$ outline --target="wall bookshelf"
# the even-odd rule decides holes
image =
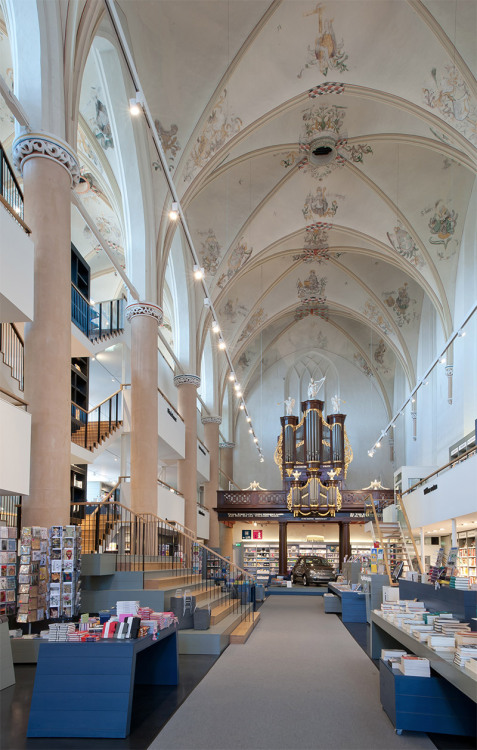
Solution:
[[[468,531],[458,534],[458,549],[457,564],[459,575],[464,576],[469,578],[469,583],[477,583],[476,549],[476,530]]]
[[[297,561],[298,557],[305,555],[310,556],[317,556],[324,557],[334,568],[337,572],[339,565],[339,544],[336,542],[324,543],[326,542],[296,542],[294,543],[288,543],[288,557],[287,564],[288,570],[291,570]]]
[[[278,575],[278,543],[267,543],[261,542],[256,544],[245,544],[243,550],[243,567],[250,573],[256,577],[257,582],[267,582],[269,577]]]

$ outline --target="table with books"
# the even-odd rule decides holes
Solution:
[[[102,638],[93,642],[41,642],[27,733],[27,737],[92,737],[115,738],[126,737],[130,732],[134,684],[169,685],[178,685],[178,648],[176,623],[158,631],[155,635],[119,640],[115,638]]]
[[[395,603],[383,603],[380,611],[374,610],[371,615],[371,658],[380,658],[380,694],[383,707],[399,733],[404,730],[445,733],[460,735],[472,735],[475,731],[475,703],[477,699],[477,643],[468,623],[462,622],[447,612],[427,612],[422,602],[410,601],[399,601]]]
[[[365,594],[361,591],[353,590],[350,585],[344,584],[328,583],[328,588],[330,592],[340,597],[341,601],[342,622],[355,622],[366,623],[366,607]]]

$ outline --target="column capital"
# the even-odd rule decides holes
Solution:
[[[212,423],[219,425],[222,423],[222,418],[218,416],[207,416],[201,418],[201,421],[203,425],[207,424]]]
[[[126,319],[130,322],[135,316],[148,316],[156,319],[159,326],[162,321],[163,315],[162,309],[153,303],[143,302],[135,302],[127,306],[125,311]]]
[[[219,448],[224,449],[231,448],[235,448],[235,443],[233,442],[220,442],[219,444]]]
[[[80,169],[78,160],[75,153],[67,143],[61,139],[48,133],[27,133],[20,136],[14,140],[12,151],[14,166],[23,174],[23,169],[24,165],[29,159],[39,157],[47,158],[59,164],[70,174],[71,186],[74,187],[80,182]]]
[[[200,377],[196,375],[192,374],[182,374],[174,377],[174,385],[177,387],[187,384],[188,385],[192,385],[197,388],[200,387],[201,381]]]
[[[452,377],[453,375],[453,365],[447,365],[445,368],[445,373],[447,377]]]

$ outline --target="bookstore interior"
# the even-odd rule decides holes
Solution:
[[[305,601],[370,664],[390,732],[434,732],[472,743],[477,689],[477,445],[477,154],[476,48],[477,0],[325,0],[238,0],[178,2],[167,0],[0,0],[0,692],[10,736],[29,748],[29,738],[125,738],[134,732],[140,687],[156,686],[187,697],[202,679],[198,656],[208,668],[232,645],[251,647],[277,601],[298,611]],[[177,706],[160,719],[164,727]]]

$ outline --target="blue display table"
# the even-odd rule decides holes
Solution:
[[[348,590],[344,590],[335,585],[330,583],[328,587],[329,590],[341,598],[342,606],[342,622],[345,623],[349,622],[358,623],[366,623],[366,605],[365,594],[362,592]]]
[[[106,639],[89,643],[63,643],[45,642],[40,645],[39,655],[27,733],[27,737],[92,737],[115,738],[126,737],[130,730],[134,684],[178,685],[178,654],[177,631],[175,625],[159,632],[155,642],[151,635],[141,639],[120,640]]]
[[[380,659],[380,697],[383,708],[395,727],[398,734],[405,730],[471,736],[475,735],[475,706],[472,701],[446,680],[438,676],[424,677],[406,676]]]

